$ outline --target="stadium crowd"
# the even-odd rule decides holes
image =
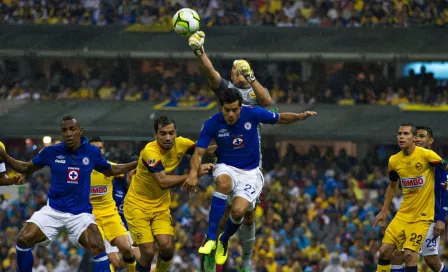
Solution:
[[[328,1],[306,0],[247,0],[243,1],[205,0],[200,1],[136,0],[115,1],[111,0],[43,1],[26,1],[6,0],[1,3],[0,23],[13,24],[63,24],[98,25],[121,24],[125,25],[138,24],[165,26],[171,26],[171,16],[182,7],[195,8],[207,26],[224,25],[244,25],[257,26],[266,25],[282,27],[287,27],[311,25],[325,27],[364,27],[383,26],[406,27],[414,25],[434,25],[443,26],[448,24],[448,4],[444,1],[400,0],[350,0]]]
[[[98,61],[83,65],[83,69],[78,69],[70,63],[56,61],[47,67],[36,65],[36,70],[23,75],[16,69],[0,67],[0,99],[13,100],[70,99],[91,99],[159,102],[172,99],[181,102],[193,103],[199,101],[213,101],[214,97],[201,73],[198,65],[194,62],[145,61],[128,63],[123,60],[117,60],[113,68],[109,68],[109,63]],[[344,105],[365,104],[397,105],[411,103],[419,104],[446,105],[448,101],[448,89],[444,83],[434,79],[434,75],[423,68],[419,71],[410,71],[409,77],[390,76],[386,78],[383,73],[384,69],[382,65],[372,64],[367,65],[343,63],[334,64],[317,63],[309,78],[301,78],[301,63],[262,63],[254,62],[253,66],[258,79],[269,90],[274,103],[303,104],[323,103]],[[224,61],[214,61],[214,65],[224,78],[229,78],[231,64]]]
[[[386,165],[389,154],[395,151],[394,147],[386,146],[372,147],[363,161],[346,154],[344,148],[336,151],[330,146],[324,150],[312,145],[306,154],[299,153],[293,145],[287,146],[285,154],[281,154],[279,148],[264,149],[265,186],[256,213],[257,237],[253,265],[256,272],[322,271],[330,262],[338,262],[350,272],[373,271],[378,257],[377,252],[386,227],[372,227],[372,222],[382,202],[388,181]],[[202,190],[192,198],[179,190],[173,190],[171,208],[175,223],[176,254],[170,271],[199,271],[201,263],[196,249],[202,244],[203,234],[206,230],[211,196],[213,191],[210,178],[200,181]],[[46,193],[49,187],[49,171],[44,168],[33,175],[27,184],[20,190],[18,199],[12,200],[6,195],[1,195],[0,210],[0,241],[0,271],[15,271],[15,238],[24,221],[34,212],[46,204]],[[35,248],[35,272],[56,271],[61,272],[76,271],[84,254],[83,250],[73,247],[69,242],[66,234],[62,234],[55,242],[48,246],[43,245]],[[117,162],[128,161],[144,143],[140,142],[111,142],[106,144],[108,152],[105,154],[109,160]],[[231,241],[229,259],[226,271],[235,271],[241,259],[241,247],[238,243],[239,238],[236,234]],[[12,148],[10,153],[20,159],[30,159],[39,149],[31,149],[27,152]],[[448,260],[447,241],[445,237],[442,241],[442,260]],[[396,196],[393,201],[391,218],[401,202],[401,196]],[[177,170],[184,172],[189,167],[186,159]],[[429,271],[422,262],[419,271]]]

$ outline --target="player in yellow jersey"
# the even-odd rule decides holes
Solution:
[[[112,246],[116,246],[122,255],[124,265],[129,272],[134,272],[136,263],[134,255],[127,231],[118,212],[115,202],[112,195],[114,177],[107,177],[103,174],[94,170],[93,169],[91,176],[91,182],[90,199],[93,209],[92,213],[95,217],[96,222],[101,233],[104,239],[108,241]],[[117,271],[122,265],[119,255],[115,253],[107,253],[111,264]],[[90,144],[97,146],[100,150],[102,155],[104,156],[105,150],[103,140],[99,137],[94,137],[89,140]]]
[[[434,151],[415,146],[416,128],[413,124],[402,124],[398,130],[397,139],[401,151],[390,157],[388,165],[390,182],[386,192],[384,203],[380,212],[376,217],[374,221],[374,226],[379,223],[383,223],[386,219],[392,199],[397,192],[398,188],[398,181],[400,181],[403,189],[403,201],[397,213],[388,226],[385,233],[380,250],[377,272],[389,272],[391,268],[390,265],[390,260],[395,249],[404,250],[405,260],[405,272],[417,272],[418,255],[429,228],[434,219],[434,211],[435,199],[434,188],[435,184],[434,177],[434,166],[446,170],[446,163]]]
[[[156,140],[148,143],[141,152],[136,170],[124,201],[124,212],[134,244],[139,246],[141,256],[137,263],[136,270],[142,272],[148,272],[155,253],[155,241],[159,248],[159,254],[157,260],[156,272],[163,272],[168,270],[174,253],[174,233],[170,211],[171,198],[169,189],[185,182],[187,175],[175,175],[174,172],[185,154],[192,155],[195,148],[195,143],[187,138],[177,137],[175,121],[167,117],[163,116],[157,118],[154,122],[154,136]],[[202,165],[198,174],[201,176],[208,173],[212,166],[210,163]]]
[[[20,174],[10,178],[6,175],[6,167],[4,162],[0,160],[0,186],[15,185],[19,185],[24,184],[25,180],[23,175]],[[6,152],[6,149],[3,143],[1,141],[0,144],[0,148],[4,149]]]

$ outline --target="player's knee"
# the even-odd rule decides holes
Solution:
[[[166,239],[162,241],[161,241],[158,243],[160,252],[163,256],[168,257],[172,257],[174,254],[174,243],[173,239]]]
[[[153,259],[155,254],[155,250],[154,247],[141,245],[139,246],[140,252],[140,259],[142,259],[148,262],[149,263],[151,263],[152,259]]]
[[[439,271],[441,268],[442,264],[438,256],[437,255],[435,256],[425,256],[424,258],[425,262],[429,267],[431,269],[434,271]]]
[[[105,247],[103,243],[99,243],[98,241],[94,240],[92,242],[91,240],[90,247],[91,253],[95,256],[101,254],[105,252]]]
[[[413,266],[417,265],[418,257],[418,253],[411,250],[405,250],[404,253],[404,261],[407,267],[408,266]]]
[[[396,250],[395,250],[392,255],[391,261],[391,265],[402,265],[404,262],[404,255],[402,251]]]
[[[232,208],[231,214],[232,218],[236,220],[240,219],[244,217],[247,210],[246,207],[238,205],[233,205]]]
[[[32,233],[26,233],[20,232],[17,238],[17,240],[16,242],[18,247],[25,248],[31,247],[35,244],[33,242],[34,238]]]
[[[395,249],[386,244],[384,244],[380,247],[379,254],[379,258],[385,260],[390,260]]]
[[[231,191],[232,187],[232,181],[229,175],[220,175],[216,178],[215,183],[216,191],[220,193],[226,194],[226,195]]]

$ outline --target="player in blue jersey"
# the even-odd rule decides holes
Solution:
[[[257,106],[268,107],[272,102],[269,91],[260,84],[256,79],[252,68],[248,61],[240,59],[234,61],[231,69],[230,80],[222,78],[219,72],[217,72],[204,50],[205,33],[199,30],[189,38],[189,45],[193,50],[204,74],[207,78],[211,88],[218,97],[219,92],[231,88],[235,88],[242,94],[242,104],[248,106]],[[251,263],[251,259],[255,242],[255,233],[256,231],[254,219],[254,210],[249,210],[244,217],[244,221],[241,230],[242,254],[242,259],[239,271],[244,272],[250,272]],[[211,254],[204,257],[204,268],[205,272],[214,272],[216,268],[214,256]],[[219,228],[220,232],[224,229],[226,220],[230,212],[230,208],[232,204],[228,202],[225,214],[223,217]],[[259,135],[259,139],[261,142],[261,124],[257,128]],[[260,156],[260,167],[262,166]]]
[[[434,192],[436,201],[435,202],[435,206],[434,223],[431,224],[421,249],[421,254],[427,264],[433,271],[440,272],[447,272],[448,270],[445,264],[441,262],[439,255],[438,257],[440,242],[440,235],[445,231],[445,219],[447,215],[448,205],[448,193],[442,185],[447,181],[448,177],[446,172],[436,167],[435,170],[435,185]],[[415,144],[426,149],[430,149],[434,141],[433,132],[431,128],[424,126],[416,126],[417,131]],[[404,272],[403,264],[405,260],[404,253],[396,250],[391,259],[391,272]]]
[[[6,154],[4,149],[0,147],[0,159],[17,172],[25,174],[29,174],[49,165],[51,172],[51,180],[47,205],[40,210],[34,213],[21,230],[17,238],[17,264],[20,272],[31,272],[34,261],[31,249],[35,244],[56,238],[62,228],[66,228],[71,242],[75,245],[80,244],[94,256],[94,271],[110,271],[110,264],[106,254],[104,244],[99,230],[95,223],[95,219],[92,214],[92,206],[89,200],[90,194],[90,176],[94,169],[103,173],[108,176],[114,176],[126,173],[136,167],[137,162],[113,165],[109,164],[103,157],[99,149],[92,145],[88,144],[87,140],[82,136],[83,130],[74,117],[70,115],[63,118],[60,124],[63,143],[49,146],[41,150],[38,155],[28,162],[16,160]]]
[[[227,247],[229,238],[238,230],[246,213],[250,208],[255,206],[255,202],[262,189],[264,181],[259,167],[260,155],[260,144],[258,138],[257,126],[261,123],[268,124],[291,124],[317,114],[310,111],[302,113],[280,113],[270,112],[260,107],[242,107],[242,97],[239,91],[235,89],[230,89],[219,93],[219,101],[221,108],[221,112],[214,115],[204,123],[200,136],[190,163],[190,173],[184,184],[190,192],[194,192],[198,179],[197,174],[193,173],[199,169],[202,158],[206,151],[207,147],[212,139],[216,140],[218,161],[213,170],[216,189],[212,199],[207,237],[203,245],[198,249],[199,253],[208,255],[216,248],[215,260],[218,265],[224,264],[228,257]],[[223,233],[217,238],[218,226],[226,207],[227,198],[232,198],[232,204],[230,216],[226,223],[226,227]]]
[[[113,198],[116,204],[117,209],[123,223],[127,231],[128,229],[128,225],[124,215],[123,206],[124,208],[124,200],[129,187],[129,185],[135,172],[135,169],[127,173],[126,178],[115,178],[113,182]],[[106,253],[108,254],[110,262],[121,262],[119,254],[119,249],[115,246],[111,246],[109,242],[105,239]],[[139,247],[133,247],[133,252],[137,261],[140,257],[140,252]],[[130,240],[131,246],[133,243],[132,238],[128,230],[128,236]]]

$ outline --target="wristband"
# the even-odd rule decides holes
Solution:
[[[194,54],[199,57],[203,55],[204,51],[203,47],[200,48],[195,50],[194,49]]]
[[[250,73],[245,76],[246,80],[250,83],[253,83],[256,79],[253,72]]]

